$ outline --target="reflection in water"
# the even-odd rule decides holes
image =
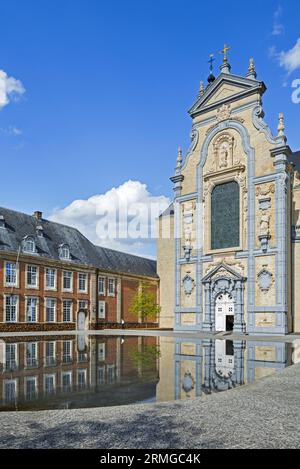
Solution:
[[[9,337],[0,340],[0,410],[34,410],[56,408],[75,408],[126,404],[140,402],[150,402],[189,398],[226,390],[252,382],[259,378],[275,372],[299,360],[300,343],[289,344],[277,342],[249,341],[209,340],[164,337],[108,336],[78,335],[79,336]]]

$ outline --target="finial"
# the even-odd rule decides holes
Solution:
[[[284,121],[284,117],[283,113],[279,113],[278,122],[278,128],[277,126],[278,133],[278,137],[282,137],[282,138],[286,139],[285,132],[284,133],[285,128]]]
[[[252,58],[250,58],[249,63],[247,77],[249,78],[256,79],[257,76],[254,63],[254,59]]]
[[[205,92],[204,88],[204,84],[202,80],[200,81],[199,94],[200,97],[204,95],[204,90]]]
[[[213,63],[215,59],[214,56],[214,54],[210,54],[208,62],[210,65],[209,67],[210,73],[208,77],[208,82],[209,84],[213,82],[215,79],[215,77],[212,72],[213,72]]]
[[[182,150],[180,146],[178,147],[178,151],[176,163],[175,174],[179,174],[181,172],[182,162],[183,161],[182,156]]]
[[[223,54],[223,63],[226,64],[227,64],[228,60],[227,54],[230,49],[230,48],[231,47],[226,44],[224,44],[224,47],[222,51],[219,52],[222,54]]]
[[[223,54],[223,62],[221,66],[220,67],[221,72],[229,74],[231,69],[231,67],[228,61],[228,57],[227,54],[230,48],[231,47],[226,44],[224,44],[224,48],[219,52],[222,54]]]

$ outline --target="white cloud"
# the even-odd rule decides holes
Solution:
[[[64,208],[55,209],[49,218],[54,221],[75,227],[95,244],[140,255],[153,256],[155,243],[155,218],[171,203],[166,196],[154,196],[149,193],[146,185],[138,181],[129,180],[103,194],[94,195],[87,199],[74,201]]]
[[[282,7],[280,6],[279,5],[273,16],[273,29],[271,34],[274,36],[278,36],[284,34],[285,29],[284,28],[283,24],[281,22],[282,11]]]
[[[6,128],[0,128],[0,133],[4,135],[11,136],[19,136],[23,134],[22,130],[17,127],[13,126],[10,126]]]
[[[25,89],[21,81],[7,75],[7,73],[0,69],[0,109],[7,105],[11,99],[15,99],[24,93]]]
[[[290,74],[300,67],[300,38],[298,38],[295,44],[291,49],[286,51],[282,51],[276,55],[280,65],[283,68]]]

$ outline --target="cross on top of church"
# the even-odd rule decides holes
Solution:
[[[213,70],[213,63],[215,59],[214,56],[214,54],[210,54],[208,62],[210,65],[210,72],[214,71]]]
[[[224,44],[224,48],[219,52],[222,54],[223,54],[223,63],[227,63],[228,59],[227,54],[230,48],[231,47],[226,44]]]

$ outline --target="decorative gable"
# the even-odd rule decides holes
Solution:
[[[192,117],[204,113],[221,106],[223,104],[244,98],[245,97],[252,94],[258,93],[262,95],[266,89],[266,88],[263,82],[253,79],[247,78],[225,73],[221,73],[218,77],[212,84],[208,85],[203,95],[199,97],[195,104],[190,108],[189,113]]]

